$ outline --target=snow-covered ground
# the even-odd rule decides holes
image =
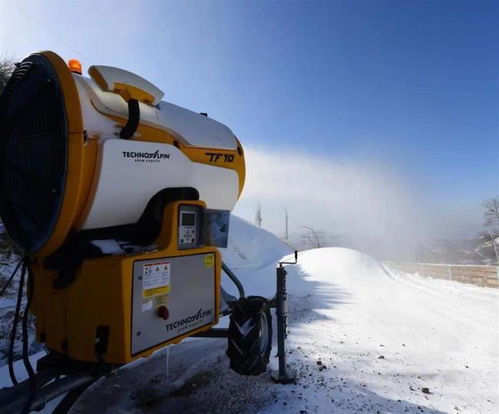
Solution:
[[[190,339],[122,369],[114,376],[96,382],[70,412],[129,413],[302,413],[499,413],[499,291],[446,281],[428,279],[391,271],[360,252],[341,248],[324,248],[300,253],[298,266],[288,266],[288,285],[290,297],[290,326],[288,363],[298,376],[295,385],[275,385],[267,373],[257,377],[241,377],[230,370],[225,356],[226,342],[221,339]],[[272,235],[236,218],[232,222],[230,246],[224,253],[225,259],[243,280],[248,294],[273,295],[275,287],[275,262],[290,250]],[[6,384],[7,370],[0,370],[1,383]],[[277,367],[277,358],[272,358],[271,367]]]

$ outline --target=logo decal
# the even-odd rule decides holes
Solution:
[[[201,307],[196,313],[192,315],[165,325],[167,331],[175,329],[182,331],[196,326],[201,325],[201,321],[205,318],[212,315],[212,309],[204,310]]]
[[[123,158],[130,158],[137,162],[159,162],[164,159],[169,159],[171,154],[160,152],[158,149],[154,152],[148,152],[126,151],[122,151]]]
[[[227,154],[210,152],[206,152],[205,155],[209,156],[209,162],[217,163],[218,162],[232,163],[234,160],[234,155],[232,154]]]

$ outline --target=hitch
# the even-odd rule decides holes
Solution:
[[[284,384],[294,383],[296,378],[295,373],[288,368],[286,364],[286,356],[285,341],[287,337],[287,325],[288,305],[286,285],[286,277],[287,273],[285,269],[284,265],[293,265],[298,263],[298,252],[295,250],[294,257],[294,262],[279,262],[279,265],[276,269],[276,286],[277,284],[275,302],[277,321],[277,335],[278,347],[279,369],[271,375],[274,382]]]

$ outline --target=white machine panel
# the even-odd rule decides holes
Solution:
[[[235,136],[227,126],[208,117],[162,100],[157,106],[151,106],[139,102],[141,123],[161,128],[175,136],[180,138],[188,145],[217,149],[236,149],[238,144]],[[128,119],[128,104],[119,94],[103,91],[91,79],[74,74],[79,93],[84,95],[88,99],[80,99],[83,106],[82,110],[85,124],[89,135],[100,132],[101,138],[107,138],[106,134],[102,136],[102,131],[118,132],[117,123],[101,114],[117,116]]]
[[[83,229],[100,228],[137,222],[149,200],[161,189],[179,187],[192,187],[198,190],[201,200],[205,201],[209,209],[231,210],[237,201],[239,189],[238,174],[233,170],[192,162],[178,149],[172,145],[111,138],[101,143],[100,152],[101,161],[97,168],[100,172],[97,178],[95,198],[91,200],[92,206],[83,225]]]
[[[175,257],[168,257],[157,259],[135,261],[133,269],[132,315],[132,355],[215,322],[217,317],[215,290],[216,272],[214,253]],[[162,306],[165,313],[159,312]]]

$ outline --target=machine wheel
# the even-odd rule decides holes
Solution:
[[[234,303],[234,309],[231,315],[228,336],[228,347],[227,354],[230,360],[230,367],[236,372],[242,375],[258,375],[264,372],[269,362],[272,342],[272,321],[269,304],[266,298],[256,296],[249,296],[251,297],[243,298]]]

